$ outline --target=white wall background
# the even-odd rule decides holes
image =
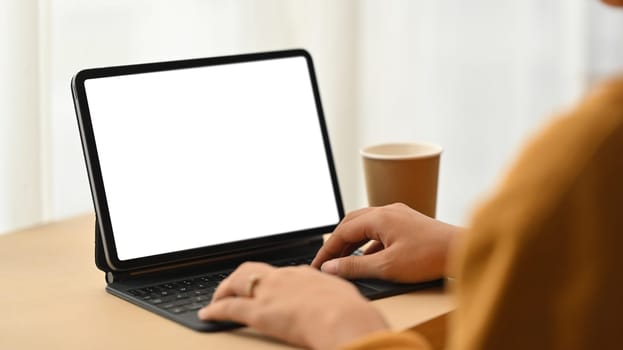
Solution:
[[[346,207],[352,209],[366,205],[357,148],[371,143],[400,140],[422,140],[439,143],[445,147],[442,163],[438,217],[456,224],[466,224],[473,203],[485,192],[531,131],[555,111],[565,107],[580,96],[591,83],[623,68],[623,12],[607,9],[595,0],[392,0],[380,1],[194,0],[160,1],[150,0],[0,0],[0,180],[0,233],[93,210],[69,88],[70,77],[81,68],[299,47],[307,48],[314,57]]]

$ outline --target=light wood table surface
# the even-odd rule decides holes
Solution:
[[[151,349],[285,349],[291,347],[259,335],[247,328],[229,332],[213,333],[201,333],[193,331],[113,296],[105,292],[104,274],[94,266],[94,215],[83,215],[78,217],[6,234],[0,236],[0,349]],[[374,301],[393,329],[399,330],[421,325],[434,325],[433,333],[438,334],[445,330],[445,322],[435,321],[445,319],[445,315],[454,307],[449,295],[440,289],[430,289]]]

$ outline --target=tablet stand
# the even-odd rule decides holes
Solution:
[[[103,248],[103,244],[100,233],[99,226],[97,218],[96,217],[95,224],[95,263],[98,269],[106,272],[110,270],[109,269],[106,262]]]
[[[113,273],[106,260],[103,244],[99,228],[98,220],[96,216],[95,225],[95,263],[97,268],[102,271],[106,273],[105,278],[107,283],[112,283],[115,279],[115,274]]]

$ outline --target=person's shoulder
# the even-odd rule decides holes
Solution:
[[[597,126],[606,123],[605,127],[620,127],[623,119],[623,75],[618,77],[610,79],[596,85],[578,107],[575,113],[575,117],[584,117],[590,119],[584,122],[591,123]]]
[[[579,170],[596,161],[600,154],[611,152],[619,152],[623,146],[623,140],[620,136],[623,131],[623,75],[597,85],[570,115],[567,122],[576,130],[573,140],[577,144],[572,148],[585,155],[582,162],[578,162]]]
[[[618,101],[620,104],[623,97],[623,74],[607,80],[599,83],[588,96],[589,99],[593,98],[600,99],[612,100],[614,102]]]
[[[518,218],[530,218],[530,221],[547,217],[566,197],[577,181],[586,174],[586,170],[601,164],[599,158],[609,154],[623,153],[623,91],[623,77],[611,80],[596,87],[578,104],[566,112],[554,118],[539,132],[533,136],[521,151],[515,161],[503,177],[493,195],[476,213],[473,224],[483,220],[489,222],[492,213],[502,213],[506,207],[509,213]]]
[[[598,85],[578,104],[567,112],[555,118],[539,133],[530,141],[521,153],[513,172],[508,175],[507,181],[520,183],[522,178],[526,177],[541,181],[548,188],[567,179],[572,179],[593,161],[596,155],[604,151],[604,147],[612,148],[612,142],[605,142],[623,129],[623,75]]]

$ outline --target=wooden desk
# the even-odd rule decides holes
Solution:
[[[248,329],[212,334],[195,332],[106,293],[104,275],[94,266],[93,239],[94,215],[85,215],[70,219],[0,236],[0,349],[157,349],[285,349],[290,347],[259,335]],[[394,329],[405,329],[442,316],[452,309],[451,298],[440,289],[415,292],[410,294],[373,301]]]

